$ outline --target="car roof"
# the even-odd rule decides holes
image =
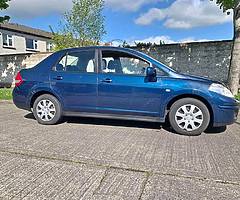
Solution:
[[[85,47],[81,47],[73,48],[68,48],[61,51],[66,51],[70,52],[68,51],[84,50],[99,49],[104,49],[115,50],[119,50],[132,52],[136,52],[135,50],[128,48],[119,47],[109,46],[89,46]]]

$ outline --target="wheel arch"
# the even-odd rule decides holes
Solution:
[[[209,111],[210,115],[210,123],[209,125],[213,124],[214,120],[214,116],[213,109],[209,101],[205,98],[199,95],[193,94],[183,94],[176,96],[169,101],[166,108],[167,110],[168,111],[169,111],[172,105],[177,101],[184,98],[192,98],[196,99],[200,101],[206,105]]]
[[[46,90],[43,90],[39,91],[35,93],[34,94],[31,98],[30,103],[30,107],[33,108],[34,103],[37,98],[42,95],[47,94],[54,96],[59,102],[61,105],[61,100],[60,99],[57,95],[52,92]]]

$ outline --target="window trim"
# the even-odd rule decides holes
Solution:
[[[51,69],[51,71],[60,72],[75,74],[98,74],[98,54],[97,49],[80,49],[78,50],[73,50],[67,51],[61,55],[57,61],[53,66]],[[94,53],[94,72],[86,72],[86,73],[75,71],[57,71],[56,68],[57,64],[61,61],[63,57],[68,56],[69,53],[81,52],[82,51],[93,51]],[[67,58],[66,61],[67,63]],[[65,64],[66,66],[66,63]]]
[[[160,76],[158,75],[155,77],[160,78],[164,78],[169,77],[169,74],[160,68],[153,64],[153,66],[156,70],[156,68],[162,71],[165,75]]]
[[[2,43],[3,47],[8,48],[13,48],[13,50],[15,46],[14,39],[14,35],[8,34],[6,33],[2,33]],[[8,36],[7,37],[7,45],[4,44],[4,35]],[[9,40],[10,36],[12,41],[12,45],[13,46],[9,45]]]

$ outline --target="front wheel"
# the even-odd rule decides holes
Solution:
[[[193,98],[185,98],[177,101],[171,106],[169,114],[169,120],[172,127],[177,133],[184,135],[192,136],[199,135],[206,130],[209,124],[210,120],[210,116],[209,111],[205,104],[198,100]]]
[[[60,121],[62,113],[61,105],[60,104],[58,100],[58,99],[53,96],[48,94],[46,94],[39,96],[35,101],[33,107],[33,112],[34,116],[38,122],[39,123],[45,125],[52,125],[56,124]]]

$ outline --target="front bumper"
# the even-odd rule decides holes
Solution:
[[[217,127],[229,125],[235,123],[237,119],[239,111],[239,105],[238,103],[234,105],[232,105],[216,106],[214,110],[214,116],[213,127]]]

